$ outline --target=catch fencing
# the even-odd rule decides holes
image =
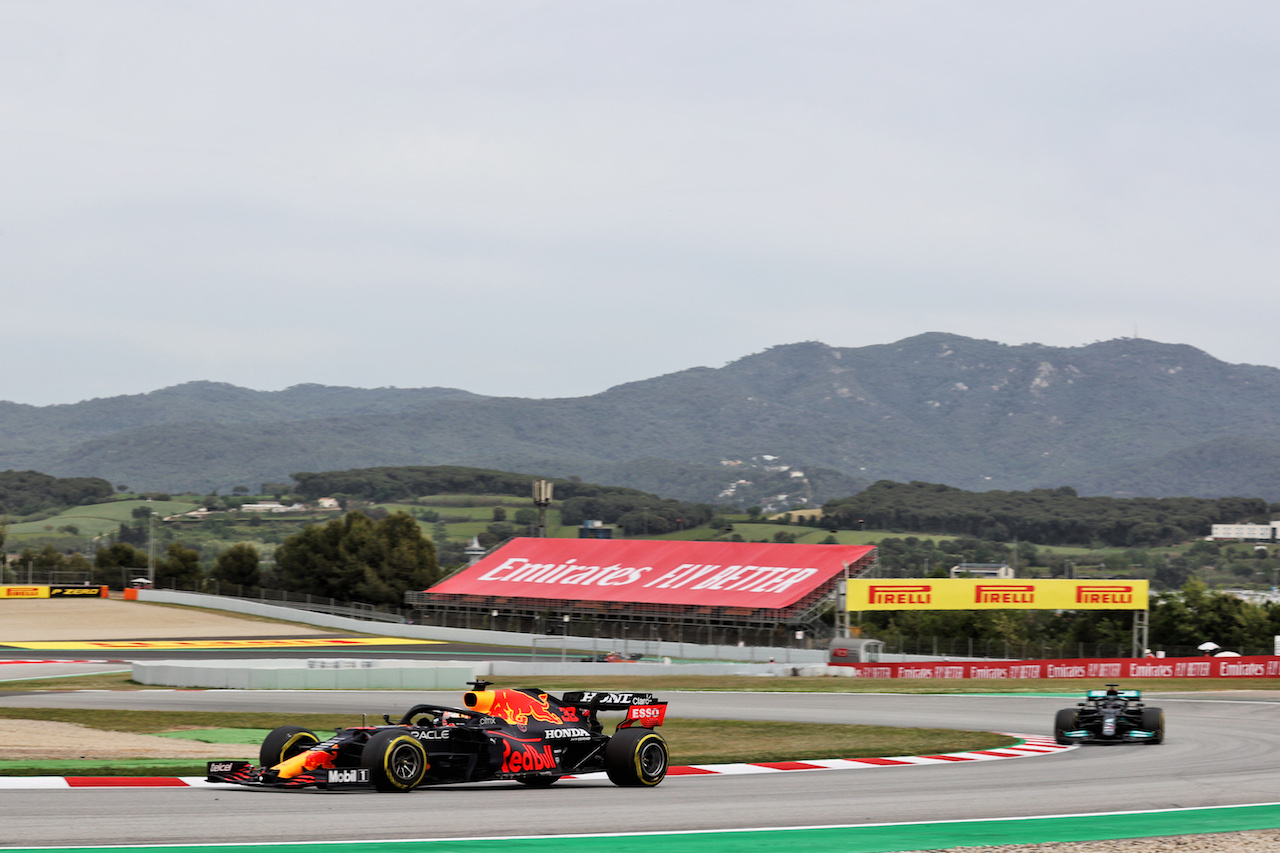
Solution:
[[[405,623],[412,621],[401,608],[358,602],[338,600],[330,597],[280,590],[226,583],[211,579],[200,583],[180,583],[172,578],[158,578],[155,585],[156,589],[201,593],[234,598],[369,621],[389,623]]]
[[[966,637],[946,637],[868,632],[866,636],[873,636],[885,643],[881,659],[891,660],[896,656],[918,657],[971,658],[1014,660],[1124,658],[1133,658],[1133,647],[1130,640],[1095,643],[1060,641],[1013,642],[1002,640]],[[1154,644],[1149,649],[1171,658],[1186,658],[1201,657],[1204,653],[1192,645]],[[1244,656],[1271,655],[1275,649],[1270,645],[1249,645],[1230,648]]]
[[[1149,678],[1271,678],[1280,676],[1280,656],[1266,656],[1176,659],[1172,658],[1112,659],[1092,660],[1070,659],[1055,660],[912,662],[843,663],[833,658],[829,665],[844,668],[852,677],[880,679],[1042,679],[1065,678],[1122,679]]]

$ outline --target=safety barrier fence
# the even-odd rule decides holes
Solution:
[[[1116,658],[1131,658],[1134,654],[1131,640],[1127,635],[1123,640],[1103,643],[1090,643],[1071,641],[1051,641],[1017,642],[999,639],[905,635],[894,632],[878,632],[873,629],[865,629],[864,635],[882,640],[885,644],[882,659],[891,659],[897,655],[962,658],[983,658],[1029,660]],[[1151,650],[1169,657],[1201,657],[1203,652],[1191,645],[1152,644]],[[1233,647],[1232,650],[1244,655],[1270,655],[1274,652],[1273,644]]]
[[[1152,678],[1260,678],[1280,676],[1280,656],[1263,655],[1243,657],[1179,658],[1022,660],[1012,661],[974,661],[845,663],[833,658],[829,664],[850,669],[852,677],[891,679],[904,678],[937,679],[1031,679],[1074,678],[1119,679]]]
[[[810,649],[825,648],[828,635],[806,629],[799,637],[792,626],[723,624],[704,617],[705,623],[687,625],[671,619],[671,614],[629,613],[630,621],[603,619],[598,613],[576,612],[566,624],[561,614],[521,610],[509,604],[500,609],[460,607],[457,613],[435,612],[338,600],[324,596],[245,586],[209,580],[199,584],[175,582],[172,578],[157,578],[156,588],[205,593],[376,622],[422,624],[444,627],[560,636],[567,632],[579,649],[586,643],[614,640],[613,647],[660,643]],[[879,633],[867,628],[866,635],[884,641],[881,660],[929,658],[971,658],[1007,660],[1132,659],[1131,639],[1102,643],[1036,641],[1021,643],[998,639]],[[1153,644],[1152,650],[1171,658],[1200,657],[1202,653],[1193,646]],[[1274,648],[1259,646],[1240,646],[1232,649],[1246,656],[1269,655]]]
[[[228,583],[212,579],[197,583],[181,583],[172,578],[157,578],[155,588],[233,598],[352,618],[361,620],[391,623],[406,623],[410,620],[404,609],[361,602],[344,601],[324,596]]]

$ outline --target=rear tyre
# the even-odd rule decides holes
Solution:
[[[1149,742],[1157,744],[1162,743],[1164,738],[1164,716],[1161,708],[1142,708],[1142,727],[1146,730],[1154,732],[1156,736]]]
[[[259,760],[260,766],[270,768],[310,748],[320,742],[315,733],[306,728],[298,726],[281,726],[270,732],[264,739],[260,747]]]
[[[656,786],[664,779],[667,771],[669,754],[667,745],[662,736],[648,728],[624,728],[616,732],[606,746],[604,756],[605,770],[610,781],[619,786]]]
[[[429,767],[427,753],[419,741],[402,730],[391,729],[377,732],[370,737],[362,753],[361,764],[370,770],[370,778],[376,790],[384,792],[407,792],[418,786],[423,780]]]
[[[1072,743],[1072,739],[1065,737],[1064,732],[1076,729],[1076,711],[1073,709],[1063,709],[1058,711],[1055,717],[1054,729],[1055,741],[1061,745],[1066,745]]]

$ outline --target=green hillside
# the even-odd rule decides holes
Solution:
[[[347,389],[301,386],[282,392],[257,392],[214,383],[193,383],[144,394],[46,408],[0,403],[0,467],[25,468],[173,492],[226,493],[239,484],[257,492],[298,472],[420,465],[457,465],[620,485],[690,501],[785,508],[795,503],[817,506],[881,480],[943,483],[970,490],[1074,487],[1081,495],[1255,497],[1280,502],[1280,369],[1225,363],[1191,347],[1124,338],[1081,347],[1013,346],[934,332],[884,345],[842,348],[811,342],[774,347],[715,369],[700,367],[618,386],[588,397],[545,400],[483,397],[454,389]]]
[[[12,542],[22,542],[27,539],[48,537],[52,534],[61,534],[73,537],[99,537],[113,532],[122,524],[131,524],[137,521],[133,514],[138,508],[146,508],[162,517],[186,512],[198,508],[199,504],[196,499],[156,501],[122,499],[104,503],[73,507],[41,520],[9,524],[9,534]],[[70,532],[69,527],[76,529]]]
[[[1280,581],[1280,562],[1271,549],[1203,541],[1209,523],[1268,516],[1268,505],[1256,500],[1082,498],[1065,489],[1022,492],[969,492],[937,484],[880,482],[858,494],[829,502],[827,507],[774,514],[672,500],[641,491],[570,480],[554,480],[555,499],[546,512],[547,535],[574,538],[584,520],[597,520],[612,528],[616,538],[858,544],[878,544],[881,571],[888,575],[920,577],[962,562],[1011,562],[1022,576],[1141,577],[1161,588],[1176,588],[1195,575],[1215,586],[1267,587]],[[485,469],[420,466],[299,474],[295,495],[285,483],[271,495],[139,497],[120,493],[99,502],[7,518],[5,549],[28,564],[46,547],[57,553],[93,552],[116,541],[160,555],[175,543],[196,552],[205,572],[222,553],[243,542],[252,545],[269,564],[276,548],[310,525],[323,524],[354,510],[377,520],[405,512],[435,546],[441,566],[460,566],[473,539],[487,549],[513,536],[536,535],[537,512],[530,497],[533,476]],[[243,511],[243,503],[277,499],[300,508],[284,513]],[[317,497],[339,498],[342,508],[320,509]],[[199,518],[188,513],[200,506],[213,511]]]

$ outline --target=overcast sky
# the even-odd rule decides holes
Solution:
[[[1196,346],[1225,361],[1280,366],[1280,145],[1280,5],[1272,2],[905,2],[720,2],[261,0],[234,2],[0,0],[0,291],[5,359],[0,399],[45,406],[211,379],[268,391],[306,382],[365,387],[453,386],[488,395],[571,397],[690,367],[721,365],[774,345],[808,340],[857,347],[935,330],[1000,341],[1075,346],[1128,335]]]

